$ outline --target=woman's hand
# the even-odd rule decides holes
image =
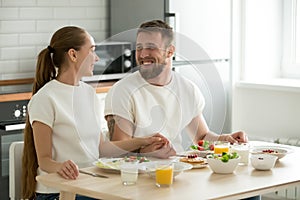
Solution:
[[[63,162],[60,168],[57,172],[57,173],[66,179],[73,179],[73,180],[77,178],[79,174],[78,166],[71,160],[66,160],[68,161]]]
[[[162,159],[169,158],[170,156],[174,156],[176,155],[176,151],[175,150],[170,143],[161,145],[162,144],[158,144],[154,143],[140,149],[140,153],[142,153],[148,156],[160,158],[164,158]]]
[[[154,147],[160,148],[165,145],[169,144],[169,140],[160,134],[158,133],[155,134],[149,137],[135,138],[139,143],[142,148],[149,145],[156,146]]]
[[[159,133],[157,133],[152,136],[155,137],[160,138],[161,142],[165,144],[163,145],[168,145],[170,142],[167,138]]]
[[[151,156],[155,157],[164,158],[168,158],[168,157],[176,155],[176,152],[172,146],[169,140],[158,132],[151,137],[153,142],[146,145],[140,149],[140,153],[146,153]]]

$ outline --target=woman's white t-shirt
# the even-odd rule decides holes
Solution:
[[[52,130],[52,157],[55,161],[62,162],[68,160],[72,160],[77,164],[79,168],[84,167],[91,166],[93,162],[99,158],[99,146],[101,130],[100,124],[100,103],[94,89],[86,83],[82,82],[77,86],[73,86],[62,83],[56,80],[52,80],[40,89],[31,99],[28,105],[29,118],[31,124],[35,121],[41,122],[49,126]],[[37,183],[36,192],[43,193],[52,193],[57,191]],[[38,169],[38,175],[46,173],[39,168]]]
[[[159,86],[151,85],[143,79],[138,71],[117,82],[109,91],[106,97],[104,114],[107,115],[117,115],[126,119],[135,124],[136,128],[134,133],[134,137],[140,137],[152,135],[155,133],[160,133],[169,139],[172,143],[177,152],[183,151],[182,140],[182,132],[191,121],[195,117],[202,113],[205,104],[203,96],[197,86],[190,81],[175,72],[172,72],[172,79],[170,83],[164,86]]]

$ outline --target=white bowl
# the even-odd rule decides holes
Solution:
[[[184,171],[187,170],[191,169],[194,167],[190,164],[181,162],[174,162],[173,178],[174,177],[178,175]],[[153,162],[145,163],[144,165],[146,173],[150,175],[148,176],[155,177],[155,168],[157,164],[157,162],[161,162],[159,161],[155,161]]]
[[[267,154],[277,156],[278,160],[279,159],[283,158],[286,154],[290,152],[290,150],[286,148],[282,147],[270,146],[264,146],[262,147],[252,147],[254,148],[250,151],[252,155],[253,154]]]
[[[277,159],[277,156],[272,155],[268,154],[255,154],[250,157],[251,163],[251,164],[255,169],[260,170],[269,170],[274,167],[275,164]]]
[[[213,172],[218,173],[224,174],[233,173],[237,166],[240,160],[240,157],[233,159],[229,159],[228,162],[224,162],[219,159],[213,158],[211,158],[207,157],[207,161],[209,166]]]

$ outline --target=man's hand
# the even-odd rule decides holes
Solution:
[[[150,156],[161,158],[168,158],[168,157],[176,155],[176,152],[172,146],[169,140],[160,134],[158,133],[152,136],[154,137],[158,137],[161,139],[140,149],[140,153],[146,154]]]
[[[242,131],[237,131],[239,132],[235,132],[231,134],[224,134],[220,135],[219,139],[217,140],[227,141],[231,143],[244,143],[248,142],[248,139],[246,133]]]
[[[148,151],[150,150],[149,146],[152,146],[150,145],[143,148],[142,148],[140,152],[146,155],[147,156],[161,158],[163,159],[168,158],[171,156],[175,156],[176,154],[176,153],[175,149],[170,146],[171,145],[164,146],[159,149],[152,151]]]
[[[243,131],[237,131],[239,132],[235,132],[231,134],[232,138],[234,138],[237,142],[241,143],[245,143],[248,142],[248,138],[245,132]]]

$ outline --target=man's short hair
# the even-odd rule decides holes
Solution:
[[[153,21],[149,21],[142,23],[138,29],[137,34],[138,34],[141,32],[157,32],[161,33],[163,39],[166,39],[166,46],[168,46],[171,44],[172,44],[174,38],[173,29],[172,27],[171,27],[166,23],[160,20],[151,20]]]

